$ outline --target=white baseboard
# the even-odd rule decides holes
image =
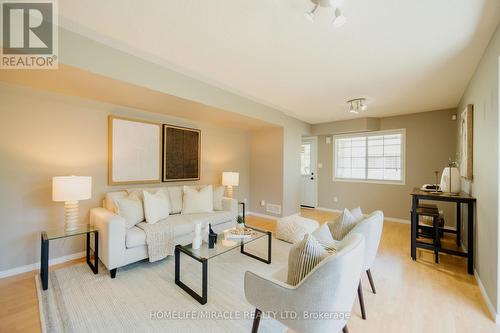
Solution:
[[[411,224],[411,221],[407,219],[405,219],[390,217],[385,216],[384,219],[388,221],[393,222],[407,224]],[[343,211],[343,210],[327,208],[323,207],[317,207],[316,209],[318,210],[337,213],[342,213]],[[365,214],[366,217],[369,214]]]
[[[484,287],[476,270],[474,270],[474,275],[479,287],[481,294],[493,320],[496,324],[500,324],[500,314],[497,313],[489,297],[486,292]]]
[[[250,211],[245,214],[250,215],[252,215],[258,217],[260,217],[270,219],[276,220],[280,218],[279,216],[275,216],[263,214],[262,213],[250,212]]]
[[[36,270],[40,268],[40,262],[29,264],[2,271],[0,271],[0,279],[19,274]],[[75,253],[68,255],[55,258],[49,260],[49,266],[50,266],[85,257],[87,252],[83,251],[84,252]]]

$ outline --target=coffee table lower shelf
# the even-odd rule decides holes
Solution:
[[[181,288],[202,305],[206,304],[208,300],[208,260],[211,258],[200,258],[194,255],[191,251],[186,249],[180,245],[176,245],[174,255],[175,253],[175,284]],[[201,295],[182,282],[180,278],[180,256],[181,252],[187,255],[202,264],[202,290]],[[267,237],[268,249],[267,258],[262,258],[253,254],[246,252],[244,248],[245,243],[243,241],[240,246],[240,252],[245,255],[257,260],[261,261],[267,264],[271,264],[271,255],[272,233],[268,231],[266,231]]]

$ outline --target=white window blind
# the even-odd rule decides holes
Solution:
[[[379,182],[404,183],[404,174],[405,130],[396,130],[397,131],[363,133],[345,136],[335,137],[334,152],[334,180],[372,181]]]

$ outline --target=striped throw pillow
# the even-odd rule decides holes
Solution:
[[[303,239],[303,240],[293,245],[289,252],[288,265],[288,272],[287,283],[291,285],[296,285],[318,264],[329,255],[328,251],[310,234],[306,234]]]
[[[328,226],[332,235],[335,240],[340,241],[355,227],[358,221],[346,207],[343,212],[337,219],[332,222],[328,222]]]

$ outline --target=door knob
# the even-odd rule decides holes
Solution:
[[[310,180],[314,180],[314,177],[311,177]]]

